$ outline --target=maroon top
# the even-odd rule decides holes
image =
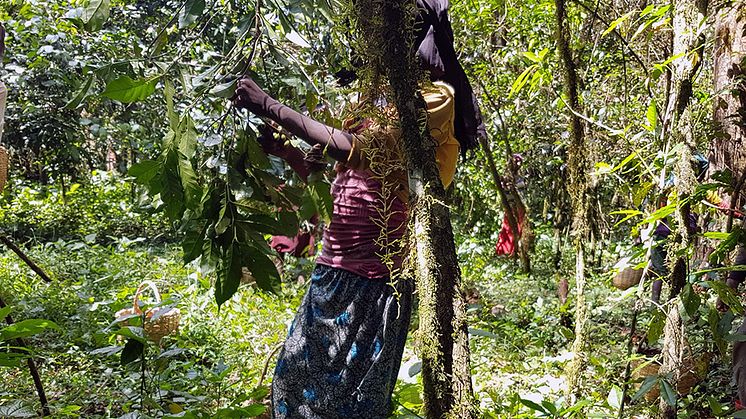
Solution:
[[[381,183],[371,178],[370,173],[366,170],[356,170],[340,164],[338,168],[338,173],[332,185],[331,192],[333,199],[333,212],[330,223],[324,232],[321,255],[315,260],[319,264],[346,270],[367,278],[386,278],[391,276],[392,271],[400,268],[402,259],[401,242],[405,229],[407,207],[400,197],[393,193],[389,201],[389,205],[385,205],[380,195]],[[380,227],[384,225],[381,208],[386,208],[385,212],[389,217],[385,231]],[[391,260],[389,266],[382,260]]]

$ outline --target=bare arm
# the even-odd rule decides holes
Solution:
[[[291,133],[312,145],[319,144],[326,148],[328,154],[333,158],[341,162],[346,162],[352,148],[353,136],[349,133],[326,125],[302,114],[284,105],[267,94],[251,78],[244,78],[239,81],[233,101],[236,107],[245,108],[257,115],[271,119],[282,126]]]

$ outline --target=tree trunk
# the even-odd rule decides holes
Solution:
[[[556,38],[558,54],[562,62],[564,79],[565,103],[570,112],[570,143],[568,149],[569,188],[573,217],[572,221],[576,255],[575,286],[576,307],[575,316],[575,339],[572,346],[573,358],[566,368],[568,387],[566,391],[573,396],[579,388],[579,382],[586,363],[586,347],[588,311],[585,298],[585,242],[588,238],[589,226],[589,192],[587,150],[584,123],[578,115],[582,113],[578,94],[576,65],[569,44],[570,34],[565,0],[555,0],[556,12]]]
[[[385,0],[381,2],[358,2],[356,8],[371,7],[376,9],[358,13],[376,16],[368,32],[372,34],[371,45],[379,49],[384,62],[383,71],[390,85],[398,115],[409,179],[410,193],[409,207],[411,260],[418,290],[420,325],[420,353],[423,363],[423,378],[425,411],[428,418],[475,418],[477,414],[473,400],[469,359],[468,334],[465,307],[459,288],[460,274],[446,196],[435,160],[435,143],[423,125],[425,104],[418,87],[419,66],[412,43],[415,2],[410,0]]]
[[[695,148],[691,127],[691,117],[689,107],[692,95],[692,86],[702,60],[702,51],[705,39],[699,30],[707,11],[707,0],[675,0],[673,4],[673,39],[672,56],[681,56],[672,62],[670,75],[672,86],[663,122],[663,135],[670,135],[673,141],[683,144],[675,170],[678,201],[685,202],[688,196],[692,193],[697,180],[692,168],[692,152]],[[665,306],[666,313],[660,374],[669,374],[671,387],[676,390],[681,373],[685,340],[683,320],[679,311],[678,297],[685,284],[688,273],[688,262],[691,251],[691,240],[694,232],[689,229],[690,206],[680,205],[677,212],[676,251],[670,251],[671,255],[678,254],[673,264],[674,268],[670,276],[670,292],[668,302]],[[661,396],[660,405],[660,416],[666,418],[677,418],[677,403],[670,404]]]
[[[711,144],[709,159],[710,163],[709,174],[722,170],[729,170],[732,174],[732,187],[735,191],[729,196],[723,196],[726,206],[731,209],[737,208],[743,204],[743,184],[738,185],[746,174],[746,148],[743,143],[746,136],[746,86],[743,61],[746,57],[746,2],[735,2],[726,5],[716,12],[715,23],[714,67],[713,71],[715,96],[714,105],[714,119],[718,133]],[[733,372],[738,390],[738,398],[742,404],[746,401],[746,373],[746,342],[735,342],[733,350]],[[727,216],[728,221],[720,226],[726,231],[730,231],[733,217],[732,212]],[[746,319],[737,332],[743,334],[746,330]]]
[[[718,11],[715,20],[714,75],[714,91],[717,96],[714,102],[714,117],[718,132],[711,144],[710,163],[710,173],[726,169],[732,171],[734,184],[746,167],[746,148],[743,143],[746,136],[746,84],[742,62],[746,55],[746,5],[742,2],[733,2],[733,4],[725,7]]]

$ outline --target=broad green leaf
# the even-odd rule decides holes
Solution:
[[[668,380],[664,378],[660,380],[661,398],[670,406],[676,406],[677,393],[668,381]]]
[[[59,330],[60,328],[53,321],[42,319],[28,319],[9,325],[2,329],[0,329],[0,341],[8,341],[14,339],[23,338],[41,333],[48,330]]]
[[[147,342],[147,339],[145,338],[143,328],[134,326],[126,326],[121,328],[115,332],[116,335],[125,337],[131,340],[136,340],[144,344]]]
[[[143,100],[150,96],[155,90],[155,86],[157,78],[140,79],[134,80],[127,76],[122,76],[108,83],[102,95],[113,100],[119,101],[123,103],[130,103]]]
[[[656,310],[656,311],[650,322],[648,327],[647,338],[649,345],[654,345],[658,340],[662,334],[665,323],[665,314],[660,310]]]
[[[146,185],[155,177],[162,167],[162,162],[155,160],[144,160],[131,166],[128,172],[129,175],[135,178],[136,182],[140,184]]]
[[[96,31],[100,29],[108,18],[110,11],[110,0],[89,0],[83,8],[83,12],[81,18],[84,23],[87,30],[92,31]]]
[[[694,316],[699,308],[701,303],[701,299],[697,293],[693,289],[691,284],[687,284],[682,291],[681,297],[686,313],[690,316]]]
[[[121,353],[120,357],[120,361],[121,365],[126,365],[135,361],[140,358],[143,354],[144,350],[144,343],[137,339],[131,338],[127,340],[127,341]]]
[[[276,266],[268,256],[258,249],[252,246],[242,246],[241,249],[243,256],[244,265],[249,269],[256,280],[258,286],[263,290],[277,294],[281,293],[281,280]]]
[[[205,7],[205,0],[186,0],[184,5],[180,12],[178,21],[179,29],[182,29],[192,24],[201,16],[204,11]]]
[[[530,400],[521,398],[520,402],[527,407],[534,410],[534,411],[541,412],[548,415],[551,414],[544,407]]]
[[[746,342],[746,335],[734,333],[734,334],[725,335],[724,340],[728,342]]]
[[[613,409],[617,410],[620,408],[622,399],[623,392],[621,388],[617,385],[613,385],[607,397],[607,404]]]
[[[185,206],[190,209],[198,211],[203,191],[197,179],[197,176],[190,161],[185,158],[179,158],[179,172],[185,199]]]
[[[215,283],[215,298],[219,307],[234,295],[239,286],[242,275],[243,260],[242,253],[237,245],[231,244],[226,253],[224,258],[221,262],[221,269],[218,270],[218,274]]]
[[[93,74],[90,74],[87,79],[75,95],[62,109],[75,109],[79,107],[82,102],[87,96],[93,82],[94,78]]]
[[[5,319],[11,312],[13,307],[7,306],[1,309],[0,310],[0,322],[6,321],[5,320]]]
[[[191,231],[186,235],[182,241],[183,259],[185,264],[190,262],[202,255],[204,246],[204,230],[198,230],[196,231]]]
[[[525,85],[528,81],[531,74],[539,67],[535,64],[530,66],[519,75],[513,83],[511,87],[510,94],[509,94],[511,98],[515,96]]]
[[[231,80],[233,81],[226,82],[218,85],[212,88],[209,93],[214,96],[224,98],[231,98],[235,93],[237,85],[237,80]]]
[[[658,376],[649,376],[644,379],[642,384],[639,389],[632,398],[632,402],[637,400],[649,392],[660,379]]]

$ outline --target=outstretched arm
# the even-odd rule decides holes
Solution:
[[[264,92],[252,79],[247,77],[239,80],[233,102],[238,108],[245,108],[256,115],[268,118],[283,126],[288,131],[312,145],[319,144],[326,148],[328,154],[333,158],[341,162],[346,162],[352,148],[352,134],[326,125],[302,114],[284,105]]]

